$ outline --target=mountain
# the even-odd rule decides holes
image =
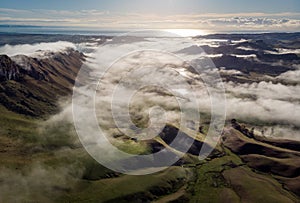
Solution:
[[[9,57],[5,55],[0,55],[0,104],[4,106],[8,109],[17,113],[38,117],[48,114],[52,114],[59,111],[58,104],[58,99],[61,97],[65,97],[71,94],[75,79],[84,59],[84,55],[77,51],[69,50],[65,53],[53,53],[50,57],[42,58],[33,58],[22,55],[14,56],[13,60]]]
[[[276,139],[259,135],[250,124],[239,119],[227,122],[220,139],[215,147],[205,142],[206,135],[210,122],[210,115],[201,114],[201,125],[199,129],[181,128],[173,123],[167,123],[160,132],[152,139],[140,141],[123,134],[119,129],[111,127],[105,130],[114,132],[111,141],[114,146],[128,153],[140,155],[157,153],[165,149],[175,157],[180,157],[178,161],[168,167],[168,157],[156,165],[154,157],[142,170],[146,171],[153,167],[167,167],[167,168],[154,174],[137,176],[118,173],[101,165],[89,155],[80,142],[72,121],[59,117],[60,107],[59,102],[70,99],[76,75],[88,56],[76,50],[69,49],[62,52],[48,53],[42,57],[33,57],[22,55],[13,56],[1,55],[0,60],[0,181],[0,202],[166,202],[268,202],[273,203],[300,202],[300,141],[285,139]],[[190,53],[196,56],[203,49],[210,54],[223,54],[211,58],[217,67],[229,70],[238,70],[235,74],[221,73],[223,80],[238,83],[250,83],[261,80],[259,75],[274,81],[279,74],[296,69],[293,65],[299,63],[299,54],[283,53],[282,48],[290,49],[297,46],[299,34],[281,34],[242,35],[219,35],[203,36],[204,39],[216,38],[228,40],[216,46],[197,45],[180,50],[176,53]],[[9,37],[0,38],[0,44],[25,42],[27,39],[32,43],[57,40],[61,38],[68,41],[79,42],[84,41],[102,43],[104,38],[94,39],[90,36],[28,35],[16,34]],[[203,146],[213,152],[206,158],[200,161],[198,156]],[[162,98],[170,95],[158,88],[152,88],[150,96],[157,94]],[[125,169],[130,164],[135,163],[136,159],[132,158],[121,161]],[[253,125],[259,123],[258,127],[270,124],[255,120]],[[255,95],[239,95],[255,101]],[[185,154],[187,144],[191,145]]]

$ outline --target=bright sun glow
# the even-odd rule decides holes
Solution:
[[[165,29],[164,31],[168,32],[184,37],[191,37],[200,35],[204,35],[208,34],[208,32],[203,30],[195,29]]]

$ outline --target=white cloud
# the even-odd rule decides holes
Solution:
[[[289,71],[282,74],[276,77],[279,79],[292,82],[300,83],[300,70],[295,70],[297,71]]]
[[[108,11],[88,10],[71,11],[57,10],[26,10],[0,9],[1,12],[0,17],[0,23],[17,24],[44,25],[53,26],[61,25],[62,26],[76,26],[100,28],[125,28],[130,29],[157,28],[161,29],[172,28],[183,28],[196,29],[215,30],[220,31],[240,29],[241,30],[272,30],[295,31],[299,30],[300,24],[300,13],[238,13],[216,14],[215,13],[182,15],[161,15],[134,13],[113,13]]]
[[[286,137],[297,139],[295,135],[297,131],[292,129],[295,127],[300,127],[300,106],[299,104],[300,98],[299,94],[300,90],[300,85],[291,86],[280,83],[262,82],[247,84],[240,84],[231,82],[225,83],[225,88],[227,92],[227,118],[236,118],[245,121],[257,121],[262,124],[267,124],[271,123],[282,126],[274,128],[274,132],[273,136],[279,136],[284,129],[288,132],[292,132],[294,134]],[[90,60],[88,65],[96,72],[92,75],[99,75],[100,67],[107,65],[110,57],[116,58],[126,49],[137,49],[144,48],[150,45],[155,41],[156,48],[165,48],[166,39],[151,39],[149,38],[144,41],[132,42],[128,44],[110,44],[100,47],[99,52],[93,53],[94,59]],[[100,121],[105,126],[109,126],[113,118],[109,116],[110,100],[107,94],[109,95],[109,90],[115,85],[118,78],[125,74],[126,76],[126,71],[120,71],[127,67],[142,63],[147,64],[158,63],[152,60],[141,59],[141,56],[135,56],[131,58],[117,62],[118,68],[116,71],[106,75],[107,80],[102,80],[103,83],[101,91],[103,95],[100,97],[102,101],[100,112]],[[167,114],[167,119],[171,115],[173,123],[178,117],[178,109],[170,96],[156,94],[155,91],[151,93],[144,90],[135,101],[134,109],[138,112],[143,115],[147,114],[147,105],[157,104],[166,109]],[[185,70],[183,75],[187,80],[192,82],[194,89],[185,91],[183,97],[190,98],[193,93],[199,100],[199,107],[202,112],[206,112],[211,110],[211,101],[207,92],[203,89],[199,83],[199,76]],[[187,47],[191,47],[189,43],[184,43],[177,40],[179,39],[171,39],[168,43],[173,45],[167,50],[177,54],[179,50],[183,50]],[[160,80],[170,85],[171,80],[174,76],[168,74],[163,71],[161,75],[157,72],[153,78],[150,73],[144,74],[150,80]],[[297,71],[285,73],[278,77],[284,81],[291,80],[291,74],[296,81],[299,74]],[[229,71],[222,69],[220,70],[214,69],[211,71],[218,71],[224,74],[242,74],[237,71]],[[179,67],[177,68],[178,72],[182,72],[182,67],[178,63]],[[190,57],[186,56],[186,58],[195,59],[196,56],[192,54]],[[166,62],[167,58],[162,57],[160,62]],[[136,79],[130,79],[130,81],[139,81]],[[175,88],[176,83],[172,84]],[[100,57],[104,55],[108,57]],[[159,58],[158,56],[153,58]]]
[[[51,202],[51,198],[54,194],[57,195],[61,195],[63,194],[54,188],[60,188],[69,189],[77,180],[75,176],[76,175],[80,176],[83,172],[83,168],[77,164],[72,164],[67,166],[59,167],[50,167],[45,164],[33,162],[30,166],[27,166],[26,170],[12,170],[11,168],[7,168],[1,167],[0,170],[1,171],[0,176],[1,183],[0,188],[0,202],[17,202],[36,201]],[[42,191],[39,193],[36,191]],[[59,157],[59,154],[56,155]],[[62,153],[66,153],[65,151]]]
[[[273,122],[277,125],[295,126],[300,127],[300,98],[299,94],[300,90],[300,86],[296,85],[292,86],[286,85],[283,81],[299,81],[299,70],[284,73],[276,78],[282,81],[282,83],[262,82],[249,84],[225,83],[225,87],[227,91],[227,112],[228,118],[235,118],[242,119],[246,121],[253,120],[258,120],[267,123]],[[165,84],[169,84],[173,87],[181,91],[181,84],[176,80],[172,80],[179,75],[166,71],[146,72],[140,77],[131,78],[131,75],[126,76],[133,66],[140,66],[141,62],[146,66],[154,65],[163,67],[163,63],[174,64],[174,67],[178,66],[175,70],[189,82],[195,88],[184,92],[183,97],[190,98],[193,92],[199,100],[199,108],[203,111],[209,111],[211,106],[211,101],[207,92],[203,89],[199,83],[199,75],[195,75],[181,67],[181,62],[177,63],[163,54],[153,55],[148,55],[147,54],[143,57],[137,53],[131,56],[115,62],[116,69],[112,69],[105,75],[105,79],[99,84],[101,88],[98,103],[100,107],[98,114],[100,123],[104,126],[110,127],[113,119],[110,111],[111,105],[109,95],[118,81],[124,76],[128,77],[129,81],[138,83],[140,79],[153,81],[157,80]],[[164,38],[135,38],[131,37],[125,38],[120,37],[109,42],[95,49],[90,55],[85,64],[91,69],[91,76],[96,78],[103,74],[115,59],[119,59],[123,57],[124,53],[131,53],[137,50],[151,48],[175,53],[188,47],[191,47],[194,43],[187,42],[177,38],[172,39]],[[150,107],[157,104],[166,109],[166,119],[175,123],[178,118],[178,106],[173,97],[157,93],[148,89],[136,95],[135,102],[133,108],[138,114],[147,115]],[[61,50],[67,47],[71,47],[76,46],[71,43],[57,43],[53,43],[30,45],[6,46],[7,50],[0,51],[12,55],[20,52],[28,54],[32,54],[42,48],[44,49]],[[61,114],[56,116],[55,120],[72,120],[72,107],[67,105],[65,109]],[[91,93],[93,86],[88,86],[82,87],[82,92],[86,95]],[[242,74],[237,71],[221,69],[220,72],[224,74]],[[190,60],[193,60],[198,57],[196,55],[184,56]],[[281,127],[275,134],[278,135],[283,127]],[[89,98],[84,96],[84,103]],[[211,71],[217,71],[216,68]],[[89,44],[93,46],[96,44]]]
[[[34,44],[14,45],[8,45],[8,44],[1,47],[0,48],[0,54],[5,54],[9,56],[22,55],[38,57],[42,57],[45,56],[45,53],[54,52],[59,52],[64,51],[68,48],[76,49],[76,47],[74,43],[63,41],[60,41],[56,42],[42,43]]]
[[[274,123],[280,125],[288,125],[300,127],[300,106],[299,104],[300,98],[299,94],[300,90],[300,85],[292,86],[284,85],[280,83],[276,84],[269,82],[263,82],[248,84],[239,84],[231,82],[224,84],[227,91],[227,104],[228,108],[227,115],[232,118],[237,118],[242,119],[245,121],[249,121],[258,120],[264,123]]]

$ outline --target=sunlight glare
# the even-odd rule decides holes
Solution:
[[[182,37],[192,37],[200,35],[204,35],[208,34],[208,32],[203,30],[195,29],[164,29],[164,31],[172,33],[178,35]]]

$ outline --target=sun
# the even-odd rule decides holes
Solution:
[[[182,37],[192,37],[200,35],[204,35],[209,34],[206,31],[197,29],[164,29],[164,31],[169,32],[173,34],[175,34]]]

